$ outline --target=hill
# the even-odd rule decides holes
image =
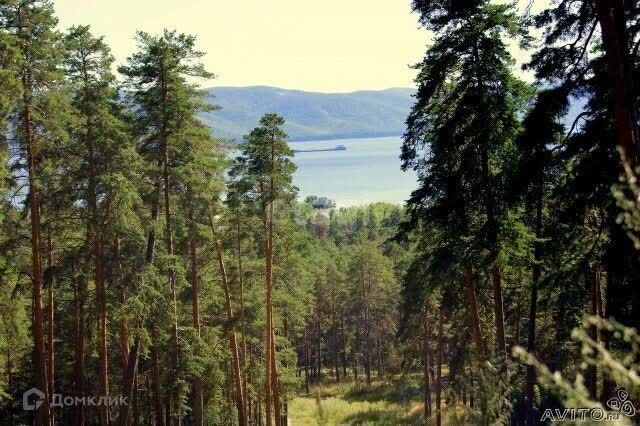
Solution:
[[[265,86],[254,86],[250,87],[219,87],[207,89],[212,96],[211,102],[220,106],[221,110],[200,114],[203,121],[214,129],[214,135],[241,139],[244,134],[257,125],[257,121],[264,113],[275,112],[281,115],[287,120],[286,129],[292,141],[400,135],[404,132],[406,117],[413,102],[411,95],[415,90],[407,88],[394,88],[382,90],[370,90],[347,93],[322,93],[283,89]]]

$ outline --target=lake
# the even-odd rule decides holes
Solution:
[[[290,142],[291,149],[326,149],[344,145],[348,150],[335,151],[295,153],[294,160],[298,168],[294,176],[294,185],[298,186],[301,201],[309,195],[325,196],[336,201],[339,208],[379,201],[402,204],[417,186],[417,178],[413,171],[403,172],[400,168],[401,162],[399,158],[402,142],[401,136],[390,137],[347,139],[339,139],[320,141]]]

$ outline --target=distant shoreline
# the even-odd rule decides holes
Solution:
[[[315,137],[304,138],[288,139],[288,142],[304,142],[327,141],[335,140],[352,139],[367,139],[371,138],[394,137],[401,137],[402,135],[395,132],[391,133],[370,134],[352,135],[345,135],[333,136],[321,137],[313,136]]]

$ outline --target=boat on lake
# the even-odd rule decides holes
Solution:
[[[314,149],[294,149],[293,151],[294,153],[309,152],[319,152],[336,151],[340,151],[347,150],[347,147],[344,145],[338,145],[332,148]]]

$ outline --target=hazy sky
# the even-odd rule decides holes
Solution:
[[[414,71],[408,67],[422,58],[428,38],[427,31],[418,28],[416,15],[410,12],[410,0],[127,0],[55,0],[56,11],[63,28],[76,24],[90,24],[95,34],[104,35],[119,64],[136,48],[133,38],[136,30],[155,32],[168,28],[197,35],[199,48],[207,52],[204,61],[208,69],[218,75],[215,80],[205,84],[220,86],[268,85],[296,89],[333,92],[413,86]]]

